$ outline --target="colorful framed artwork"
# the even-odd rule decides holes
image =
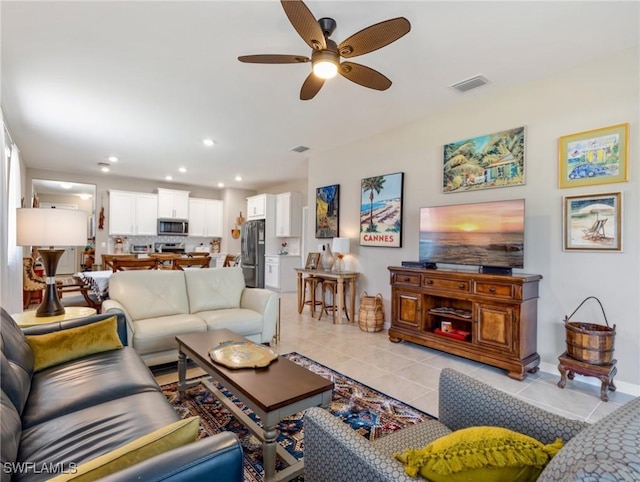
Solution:
[[[443,166],[443,193],[460,192],[521,185],[525,184],[525,126],[455,142],[444,145]]]
[[[316,188],[316,238],[331,238],[339,236],[339,185],[332,185],[323,187]]]
[[[371,177],[362,179],[361,184],[360,231],[360,246],[389,247],[402,247],[402,219],[403,197],[403,184],[404,172]]]
[[[564,188],[611,183],[628,181],[628,156],[629,148],[628,144],[629,124],[627,123],[564,136],[559,138],[559,187]]]
[[[621,192],[592,195],[566,196],[564,200],[564,250],[591,251],[622,251]]]

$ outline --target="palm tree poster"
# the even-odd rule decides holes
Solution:
[[[316,238],[331,238],[339,236],[339,185],[332,185],[323,187],[316,188]]]
[[[443,186],[443,192],[461,192],[473,190],[521,185],[525,184],[525,127],[520,127],[508,130],[455,142],[444,145]]]
[[[361,186],[360,233],[360,246],[402,247],[402,215],[403,193],[403,180],[404,172],[396,173],[362,179]]]

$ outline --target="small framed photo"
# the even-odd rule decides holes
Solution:
[[[564,199],[564,250],[589,251],[622,251],[622,245],[621,192],[593,195],[567,196]]]
[[[318,269],[320,261],[321,254],[318,252],[310,252],[312,253],[308,253],[307,260],[306,259],[305,269]]]
[[[627,123],[563,136],[559,140],[559,188],[567,188],[628,181],[628,157],[629,147],[628,142],[629,124]]]

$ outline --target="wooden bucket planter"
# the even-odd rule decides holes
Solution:
[[[615,326],[609,327],[605,312],[599,300],[592,296],[582,301],[573,313],[565,318],[567,354],[574,359],[594,365],[607,365],[612,363],[614,350]],[[569,322],[570,318],[574,315],[583,304],[589,299],[593,299],[597,301],[601,308],[605,320],[606,326],[592,323],[578,322]]]
[[[376,296],[369,296],[366,291],[361,294],[358,320],[360,329],[367,332],[376,332],[382,330],[384,322],[384,318],[383,299],[381,294],[377,294]]]

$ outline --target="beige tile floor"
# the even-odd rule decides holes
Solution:
[[[567,417],[594,422],[634,397],[618,392],[609,392],[609,402],[600,401],[600,386],[585,382],[583,377],[577,375],[573,381],[568,380],[566,388],[561,389],[556,385],[560,374],[539,372],[533,375],[529,374],[525,381],[517,381],[509,378],[503,370],[427,348],[405,342],[395,344],[390,342],[385,330],[373,333],[360,330],[357,323],[333,325],[331,315],[323,315],[322,319],[318,321],[318,311],[312,319],[308,306],[298,315],[296,293],[281,293],[280,341],[275,347],[279,353],[297,352],[428,413],[438,416],[438,379],[441,368],[451,367],[533,404]]]

